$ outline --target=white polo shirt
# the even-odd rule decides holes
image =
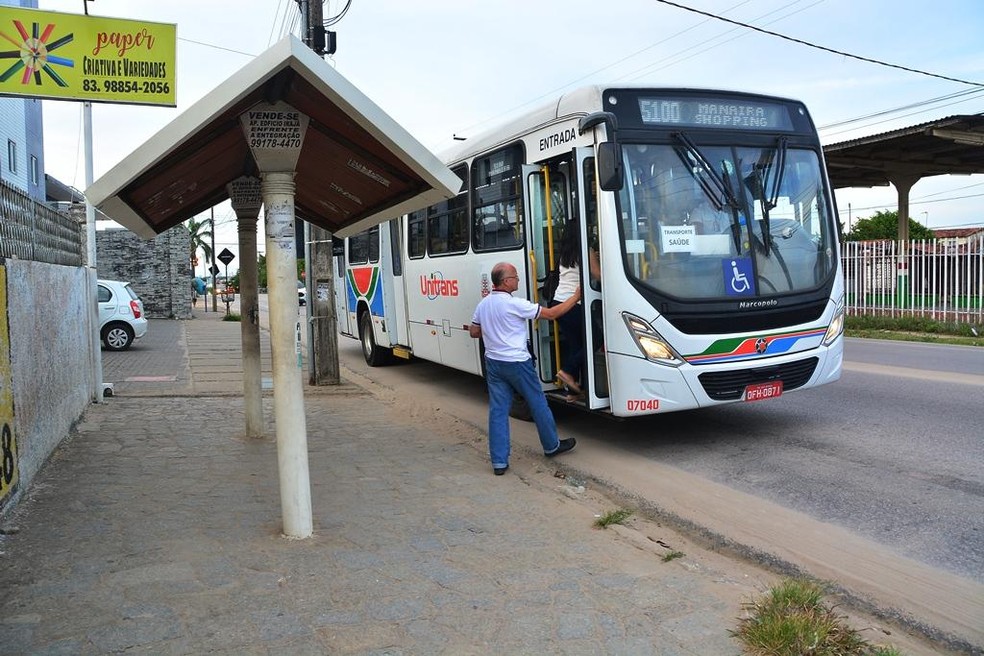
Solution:
[[[494,290],[477,305],[471,322],[481,327],[486,357],[497,361],[520,362],[530,359],[531,355],[527,347],[527,321],[536,319],[540,311],[540,306],[522,298],[513,297],[509,292]]]

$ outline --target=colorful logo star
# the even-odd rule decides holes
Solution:
[[[0,59],[15,59],[19,60],[0,75],[0,82],[5,82],[23,69],[21,84],[29,84],[32,78],[37,86],[42,84],[41,72],[44,71],[58,86],[67,87],[68,83],[63,80],[51,66],[56,65],[74,68],[74,60],[53,55],[50,53],[73,40],[73,34],[68,34],[48,44],[56,24],[48,24],[41,34],[39,23],[33,22],[30,35],[21,20],[12,20],[21,38],[19,41],[4,32],[0,32],[0,36],[16,46],[18,50],[8,51],[0,51]]]

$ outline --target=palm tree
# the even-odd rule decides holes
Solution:
[[[190,234],[190,262],[194,274],[194,262],[196,258],[196,254],[199,249],[203,251],[205,264],[208,264],[212,259],[212,250],[208,241],[212,236],[211,223],[209,219],[203,219],[200,221],[195,218],[191,218],[185,224]]]

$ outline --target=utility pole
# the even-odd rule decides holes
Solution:
[[[331,235],[324,229],[309,223],[305,223],[307,236],[305,265],[306,269],[305,284],[307,288],[307,310],[309,317],[309,382],[313,385],[337,385],[341,383],[338,356],[337,325],[335,310],[332,260]],[[327,41],[321,0],[299,0],[303,9],[306,4],[305,23],[305,44],[321,56],[325,54]],[[334,43],[332,34],[332,44],[328,49],[329,54],[334,52]]]

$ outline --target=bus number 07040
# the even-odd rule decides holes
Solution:
[[[659,399],[628,399],[626,402],[626,410],[630,412],[634,412],[657,411],[659,408]]]

